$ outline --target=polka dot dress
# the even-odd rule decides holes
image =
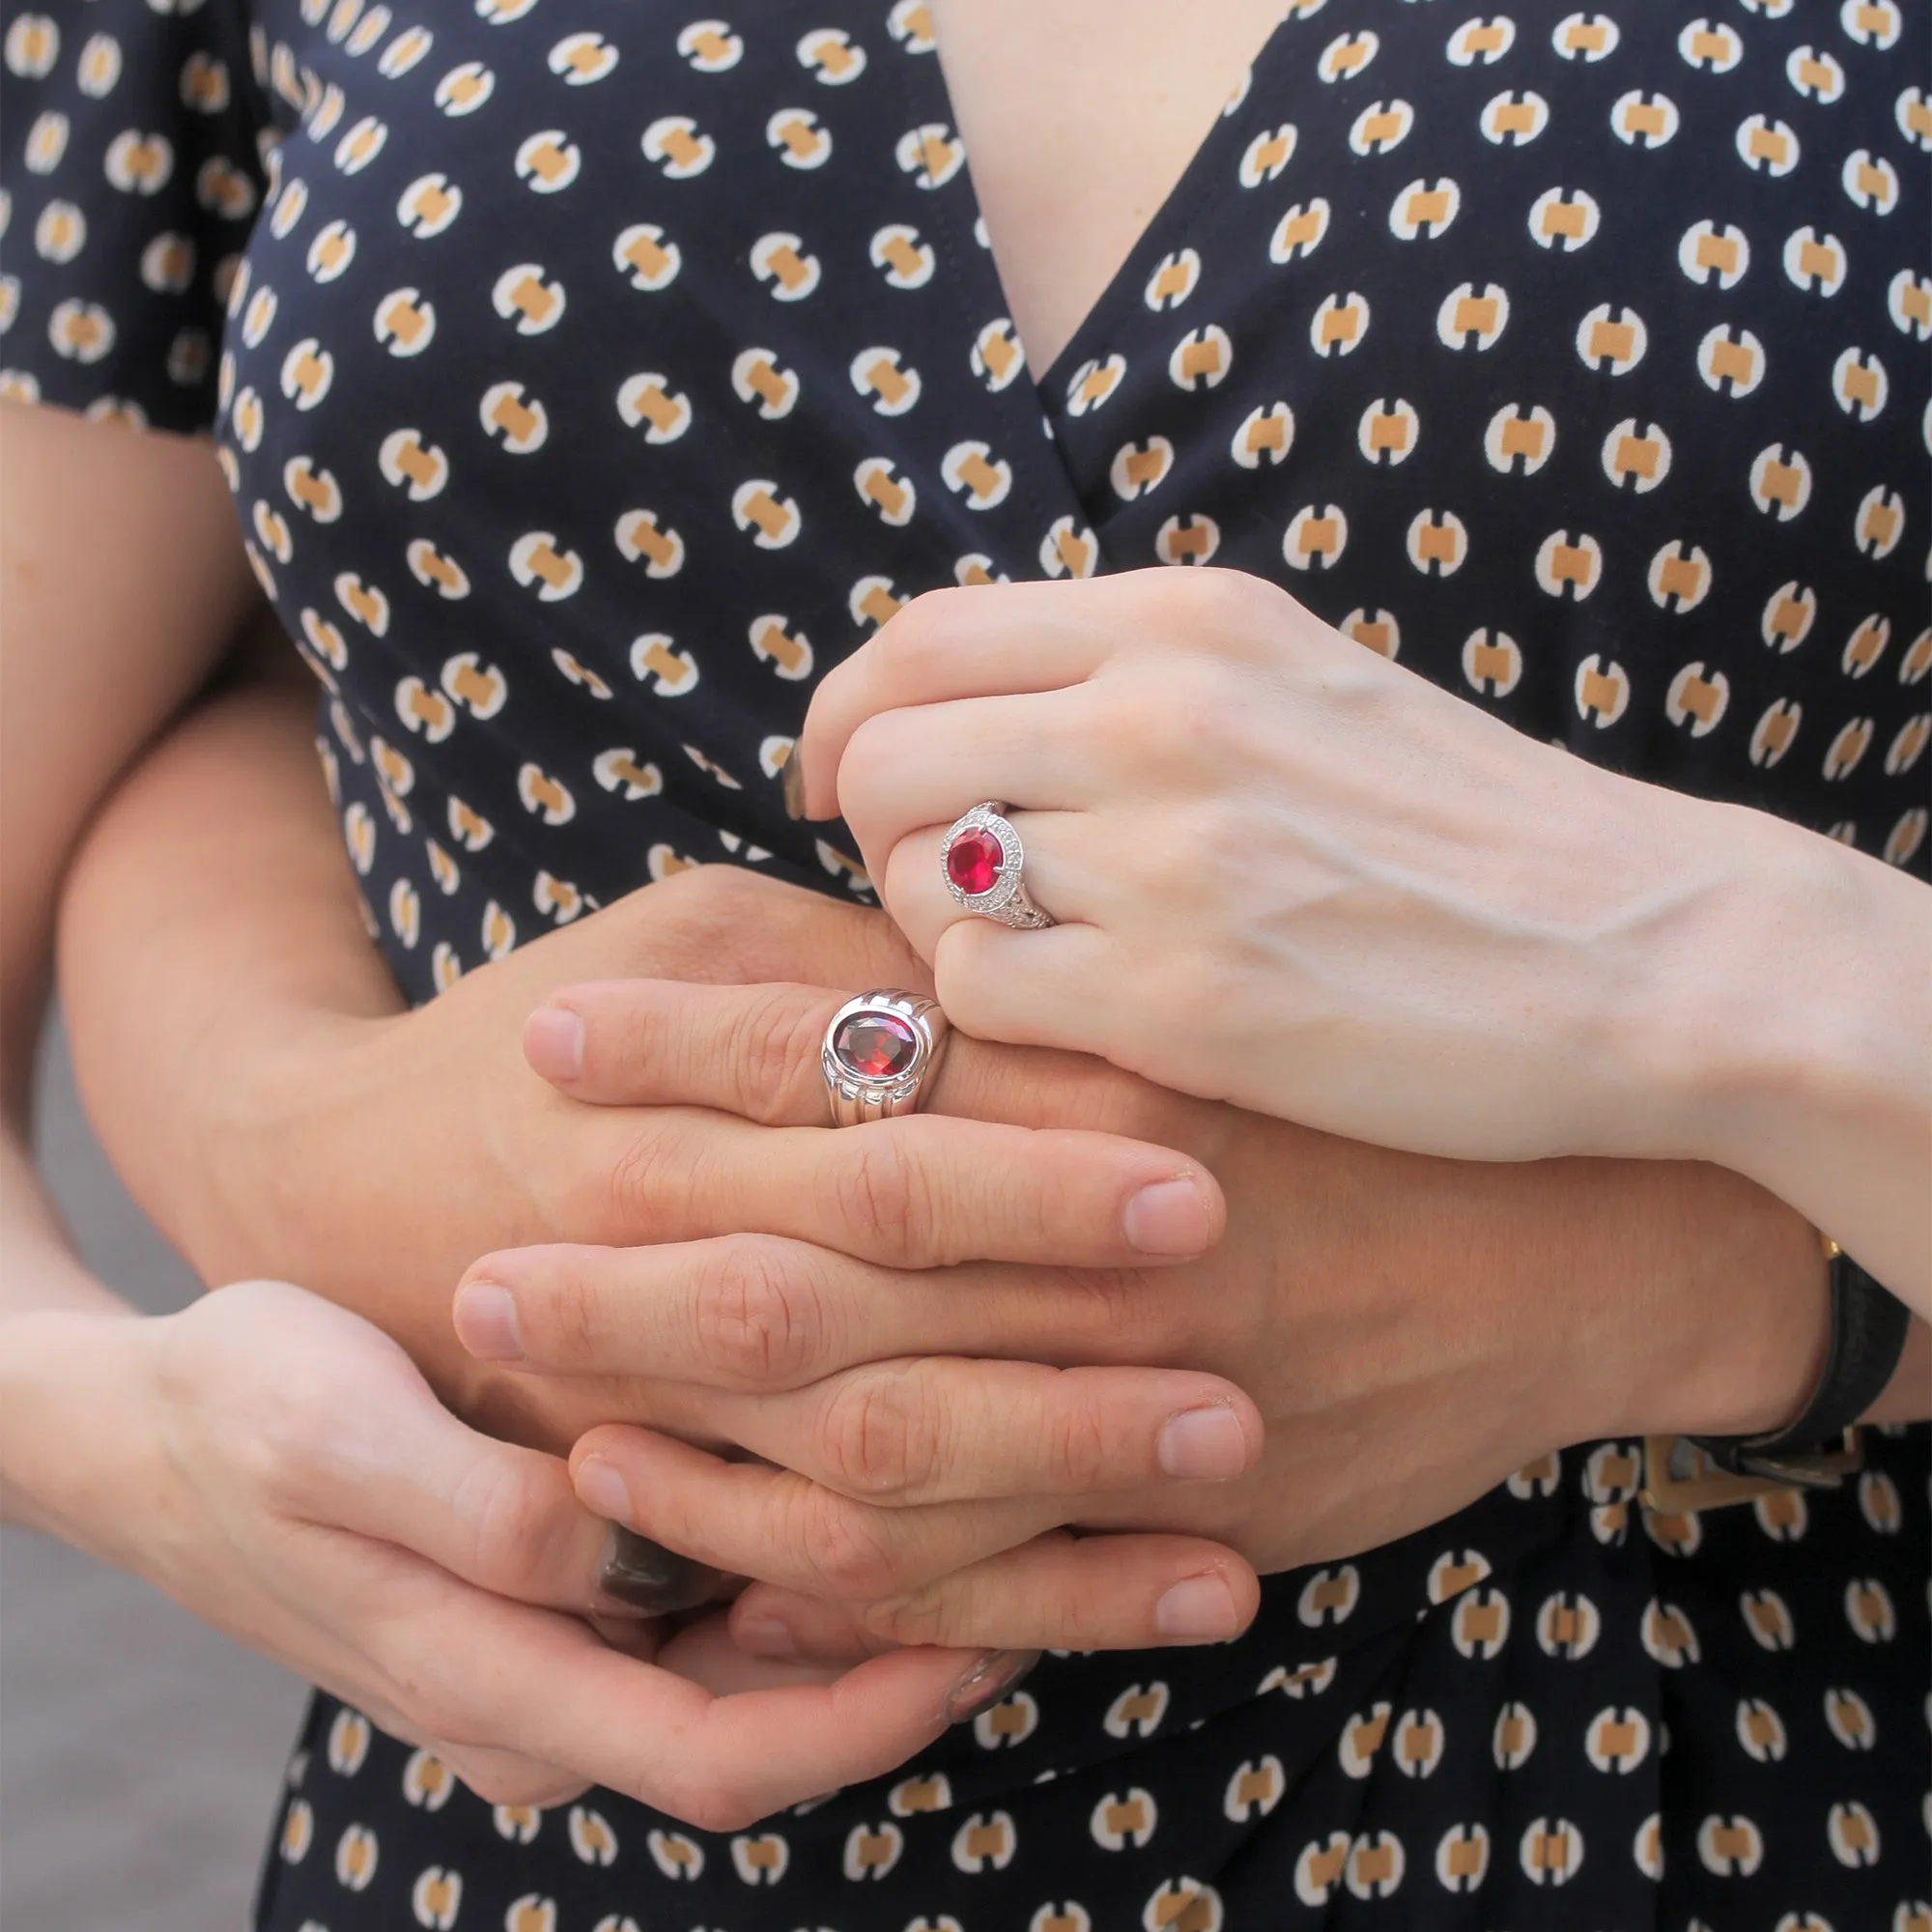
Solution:
[[[1577,11],[1539,0],[1470,17],[1447,0],[1304,0],[1291,9],[1119,274],[1037,384],[1008,315],[922,4],[740,5],[727,20],[632,0],[497,0],[394,7],[356,0],[46,1],[6,13],[1,389],[170,430],[213,429],[262,585],[325,688],[319,740],[375,934],[411,997],[679,867],[735,862],[847,896],[870,892],[844,838],[785,820],[779,780],[816,676],[923,588],[1208,562],[1270,577],[1353,637],[1523,728],[1656,781],[1772,810],[1926,872],[1929,260],[1928,17],[1895,0],[1706,0],[1707,8]],[[1550,1455],[1446,1523],[1350,1561],[1271,1578],[1252,1632],[1208,1651],[1051,1657],[1016,1694],[887,1778],[733,1835],[696,1833],[607,1791],[551,1814],[488,1807],[354,1712],[319,1698],[296,1758],[259,1904],[263,1932],[465,1927],[510,1932],[1233,1932],[1288,1925],[1927,1932],[1928,1444],[1918,1430],[1867,1433],[1865,1469],[1839,1490],[1672,1517],[1641,1508],[1639,1444],[1589,1443]]]

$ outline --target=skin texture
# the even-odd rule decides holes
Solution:
[[[811,812],[844,811],[894,917],[927,962],[952,1021],[985,1037],[1090,1050],[1156,1081],[1380,1144],[1460,1158],[1517,1160],[1567,1153],[1709,1158],[1740,1169],[1799,1207],[1921,1313],[1932,1308],[1932,1238],[1922,1185],[1931,1161],[1932,891],[1896,869],[1771,817],[1633,781],[1525,735],[1343,638],[1272,584],[1238,572],[1153,570],[1085,583],[999,585],[921,597],[820,684],[799,752]],[[1013,802],[1032,892],[1064,924],[1016,934],[957,905],[945,891],[940,853],[952,819],[987,797]]]

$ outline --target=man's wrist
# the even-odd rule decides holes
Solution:
[[[1809,1224],[1765,1190],[1730,1172],[1698,1161],[1641,1165],[1654,1181],[1639,1208],[1647,1237],[1624,1257],[1605,1289],[1624,1346],[1604,1348],[1604,1366],[1613,1378],[1614,1435],[1750,1435],[1776,1429],[1797,1415],[1817,1384],[1829,1342],[1830,1300],[1824,1253]]]
[[[308,1279],[303,1264],[328,1243],[333,1203],[344,1197],[330,1179],[331,1163],[346,1148],[340,1125],[356,1118],[370,1054],[391,1022],[309,1009],[263,1013],[203,1074],[197,1114],[202,1126],[181,1174],[181,1223],[169,1231],[206,1282],[266,1275]]]

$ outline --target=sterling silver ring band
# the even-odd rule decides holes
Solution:
[[[910,1114],[918,1110],[922,1087],[942,1057],[950,1029],[946,1016],[933,1001],[903,990],[877,989],[849,1000],[831,1017],[822,1039],[821,1065],[835,1125],[845,1126]]]
[[[948,831],[941,854],[942,874],[949,895],[966,910],[1016,929],[1041,929],[1058,922],[1033,899],[1024,880],[1024,844],[1001,803],[987,800],[960,816]]]

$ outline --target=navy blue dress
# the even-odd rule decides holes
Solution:
[[[1523,1],[1474,18],[1427,0],[1298,0],[1066,351],[1036,384],[1009,318],[920,0],[739,1],[729,20],[685,16],[651,0],[45,0],[5,15],[6,229],[0,389],[174,431],[213,430],[262,585],[326,689],[320,742],[378,941],[411,997],[683,865],[734,862],[844,895],[869,893],[846,841],[783,817],[779,779],[816,677],[918,591],[939,584],[1211,563],[1270,577],[1356,639],[1518,725],[1651,781],[1772,810],[1926,873],[1929,220],[1928,14],[1894,0],[1703,0],[1709,11]],[[1583,1444],[1548,1457],[1446,1523],[1353,1560],[1271,1578],[1252,1632],[1210,1650],[1064,1657],[895,1776],[732,1836],[696,1833],[609,1792],[552,1815],[487,1806],[355,1713],[318,1698],[293,1767],[259,1907],[263,1932],[429,1926],[493,1932],[1219,1932],[1292,1925],[1927,1931],[1928,1469],[1924,1430],[1869,1433],[1866,1471],[1836,1492],[1664,1518],[1638,1506],[1636,1444]]]

